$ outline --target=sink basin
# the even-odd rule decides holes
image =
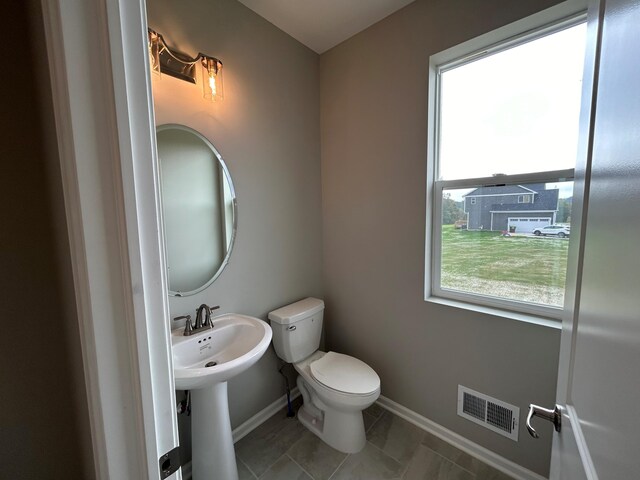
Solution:
[[[177,329],[172,332],[171,342],[173,357],[175,385],[177,390],[191,390],[192,477],[201,480],[238,480],[238,476],[229,414],[227,390],[227,381],[255,364],[263,355],[271,342],[272,331],[269,325],[260,319],[240,314],[231,313],[212,318],[213,328],[198,331],[190,336],[183,336],[183,329]]]
[[[228,314],[212,318],[213,328],[197,332],[190,336],[183,336],[182,329],[172,331],[172,345],[174,364],[174,371],[176,390],[190,390],[208,387],[216,383],[224,382],[246,370],[260,359],[271,342],[272,334],[270,326],[262,320],[253,317],[237,314]]]

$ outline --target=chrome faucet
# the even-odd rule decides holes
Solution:
[[[213,324],[211,318],[211,312],[220,308],[220,306],[210,306],[203,304],[198,307],[196,312],[195,325],[192,324],[190,315],[180,316],[173,319],[174,321],[186,319],[185,327],[183,332],[183,336],[189,336],[200,330],[207,328],[213,328]],[[204,322],[202,318],[204,311]]]
[[[211,310],[209,306],[205,304],[201,304],[198,308],[196,313],[195,322],[195,326],[194,331],[202,328],[211,326]],[[204,310],[205,316],[204,323],[202,320],[202,313]]]

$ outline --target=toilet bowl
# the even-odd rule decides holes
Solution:
[[[330,351],[324,352],[319,350],[324,304],[320,299],[308,298],[274,311],[268,315],[272,323],[274,346],[279,357],[292,364],[298,373],[297,385],[303,397],[303,404],[298,413],[298,418],[303,425],[333,448],[346,453],[355,453],[363,449],[366,442],[362,411],[374,403],[380,395],[380,379],[374,370],[362,361],[350,356]]]
[[[335,449],[347,453],[355,453],[361,451],[366,442],[362,411],[372,405],[378,398],[380,394],[380,381],[376,373],[364,363],[352,357],[331,352],[316,351],[310,358],[294,364],[296,371],[300,374],[297,380],[298,387],[303,397],[303,404],[298,413],[298,417],[301,423]],[[319,380],[313,372],[312,366],[327,355],[340,355],[340,360],[336,364],[336,368],[344,360],[348,360],[343,368],[343,373],[353,361],[359,362],[369,370],[366,380],[370,386],[367,392],[357,387],[358,393],[349,390],[357,390],[346,386],[341,386],[342,390],[335,389]],[[333,376],[326,376],[322,379],[331,385],[331,381],[337,381]]]

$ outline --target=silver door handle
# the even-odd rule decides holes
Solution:
[[[539,438],[539,435],[531,425],[531,421],[534,416],[540,417],[553,423],[556,432],[561,432],[561,411],[557,404],[553,410],[548,409],[532,404],[530,404],[526,422],[526,427],[530,435],[534,438]]]

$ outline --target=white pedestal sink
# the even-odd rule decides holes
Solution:
[[[182,329],[172,331],[172,346],[176,390],[191,390],[192,460],[192,474],[194,480],[238,480],[229,414],[227,392],[227,381],[250,367],[260,359],[271,342],[272,334],[270,326],[260,319],[238,314],[226,314],[213,318],[213,329],[200,330],[190,336],[182,336]]]

